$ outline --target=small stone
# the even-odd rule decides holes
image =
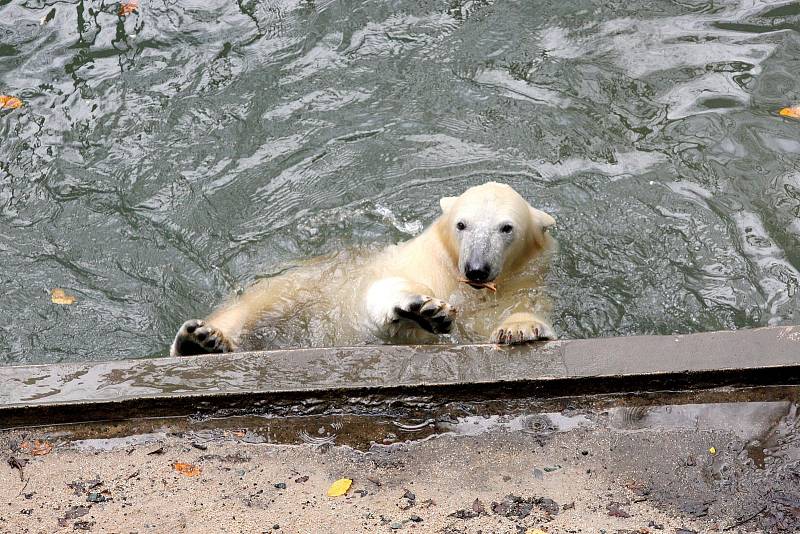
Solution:
[[[620,507],[620,503],[612,502],[606,506],[608,515],[614,517],[626,518],[631,517],[629,513]]]
[[[278,530],[280,529],[280,525],[278,524],[274,524],[272,528],[274,529],[272,530]]]
[[[205,444],[197,442],[193,442],[192,441],[191,446],[197,449],[202,450],[204,451],[208,449],[208,446]]]
[[[416,522],[414,523],[422,522],[423,520],[420,516],[413,514],[410,517],[411,521]]]
[[[286,483],[282,482],[281,482],[274,484],[274,486],[275,488],[285,490],[287,487]]]
[[[407,510],[414,506],[414,502],[404,497],[399,500],[399,501],[397,505],[401,510]]]
[[[403,527],[402,523],[398,522],[394,522],[390,525],[391,529],[398,530],[403,528]]]

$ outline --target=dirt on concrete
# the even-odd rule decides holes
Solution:
[[[622,534],[714,532],[800,532],[800,448],[797,442],[784,440],[776,449],[782,453],[767,458],[749,453],[761,447],[734,431],[659,427],[626,429],[578,425],[564,432],[540,427],[532,431],[497,430],[469,435],[464,432],[433,436],[419,441],[370,446],[366,451],[329,443],[286,445],[265,443],[246,430],[201,433],[171,432],[169,427],[145,435],[109,440],[72,441],[67,433],[14,430],[0,433],[0,531],[4,533],[100,532],[105,533],[373,533],[409,531],[423,533],[591,533]],[[328,486],[341,477],[354,480],[345,496],[327,497]]]

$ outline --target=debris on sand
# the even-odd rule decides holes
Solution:
[[[42,440],[36,440],[32,441],[23,441],[20,446],[20,449],[34,456],[46,455],[53,451],[53,446],[49,442]]]
[[[64,527],[68,526],[69,522],[73,520],[83,516],[89,513],[90,509],[89,507],[81,506],[73,506],[67,510],[64,517],[58,519],[58,523],[60,527]]]
[[[626,518],[630,517],[630,514],[625,510],[621,508],[621,504],[617,502],[610,502],[606,507],[608,515],[613,517]]]
[[[106,502],[110,500],[110,492],[107,490],[100,492],[92,492],[87,495],[87,502],[96,503],[101,503]]]
[[[20,481],[24,481],[24,466],[28,463],[28,459],[18,459],[14,456],[10,456],[7,461],[8,465],[13,469],[18,469],[20,476]]]
[[[398,508],[402,510],[408,510],[416,504],[416,498],[415,494],[405,488],[404,493],[397,504]]]
[[[481,514],[471,510],[460,509],[450,514],[449,513],[449,517],[453,517],[459,519],[470,519],[478,517]]]
[[[176,462],[172,465],[174,470],[183,475],[189,477],[193,477],[201,475],[202,470],[199,466],[188,463]]]
[[[508,517],[527,518],[535,508],[543,512],[547,517],[558,514],[560,507],[554,500],[542,497],[530,497],[526,498],[514,495],[508,495],[500,502],[492,502],[491,507],[492,513]]]

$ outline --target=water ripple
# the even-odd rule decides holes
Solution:
[[[796,3],[774,4],[749,0],[579,3],[410,2],[277,0],[145,3],[137,14],[120,18],[115,5],[90,0],[74,4],[12,1],[0,6],[0,93],[22,97],[24,108],[0,113],[0,286],[0,364],[163,355],[175,328],[188,316],[203,316],[233,290],[311,255],[338,253],[351,246],[375,247],[414,236],[438,214],[438,199],[489,179],[509,182],[536,205],[557,216],[560,250],[549,276],[557,330],[566,337],[685,332],[796,323],[800,302],[800,178],[798,122],[776,116],[778,108],[799,102],[800,12]],[[310,334],[308,328],[335,331],[338,325],[303,316],[293,327],[271,329],[264,338],[272,346],[324,343],[332,336]],[[46,291],[61,286],[79,298],[74,307],[53,306]]]

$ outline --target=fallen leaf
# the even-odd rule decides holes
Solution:
[[[173,468],[178,472],[188,477],[192,477],[200,475],[202,471],[200,467],[193,464],[177,462],[173,464]]]
[[[127,2],[123,2],[120,4],[119,13],[118,11],[119,16],[126,16],[133,13],[138,11],[139,5],[139,0],[131,0]]]
[[[4,95],[0,95],[0,108],[5,109],[15,109],[19,108],[23,105],[22,101],[18,98],[10,96]]]
[[[536,528],[530,528],[525,531],[525,534],[547,534],[546,532],[540,529]]]
[[[326,494],[331,497],[336,497],[340,496],[345,495],[350,488],[352,484],[352,480],[344,478],[336,481],[330,486]]]
[[[796,106],[783,108],[779,111],[779,115],[786,117],[795,118],[800,119],[800,105]]]
[[[52,8],[47,14],[40,19],[40,25],[44,25],[53,20],[56,12],[56,8]]]
[[[717,449],[714,447],[710,447],[708,450],[708,451],[712,456],[717,454]]]
[[[62,305],[71,305],[75,303],[76,297],[68,294],[62,289],[58,288],[54,288],[50,290],[51,295],[51,299],[52,303]]]
[[[33,442],[25,441],[19,447],[26,452],[34,456],[40,456],[48,454],[52,451],[53,447],[51,444],[46,441],[34,440]]]

